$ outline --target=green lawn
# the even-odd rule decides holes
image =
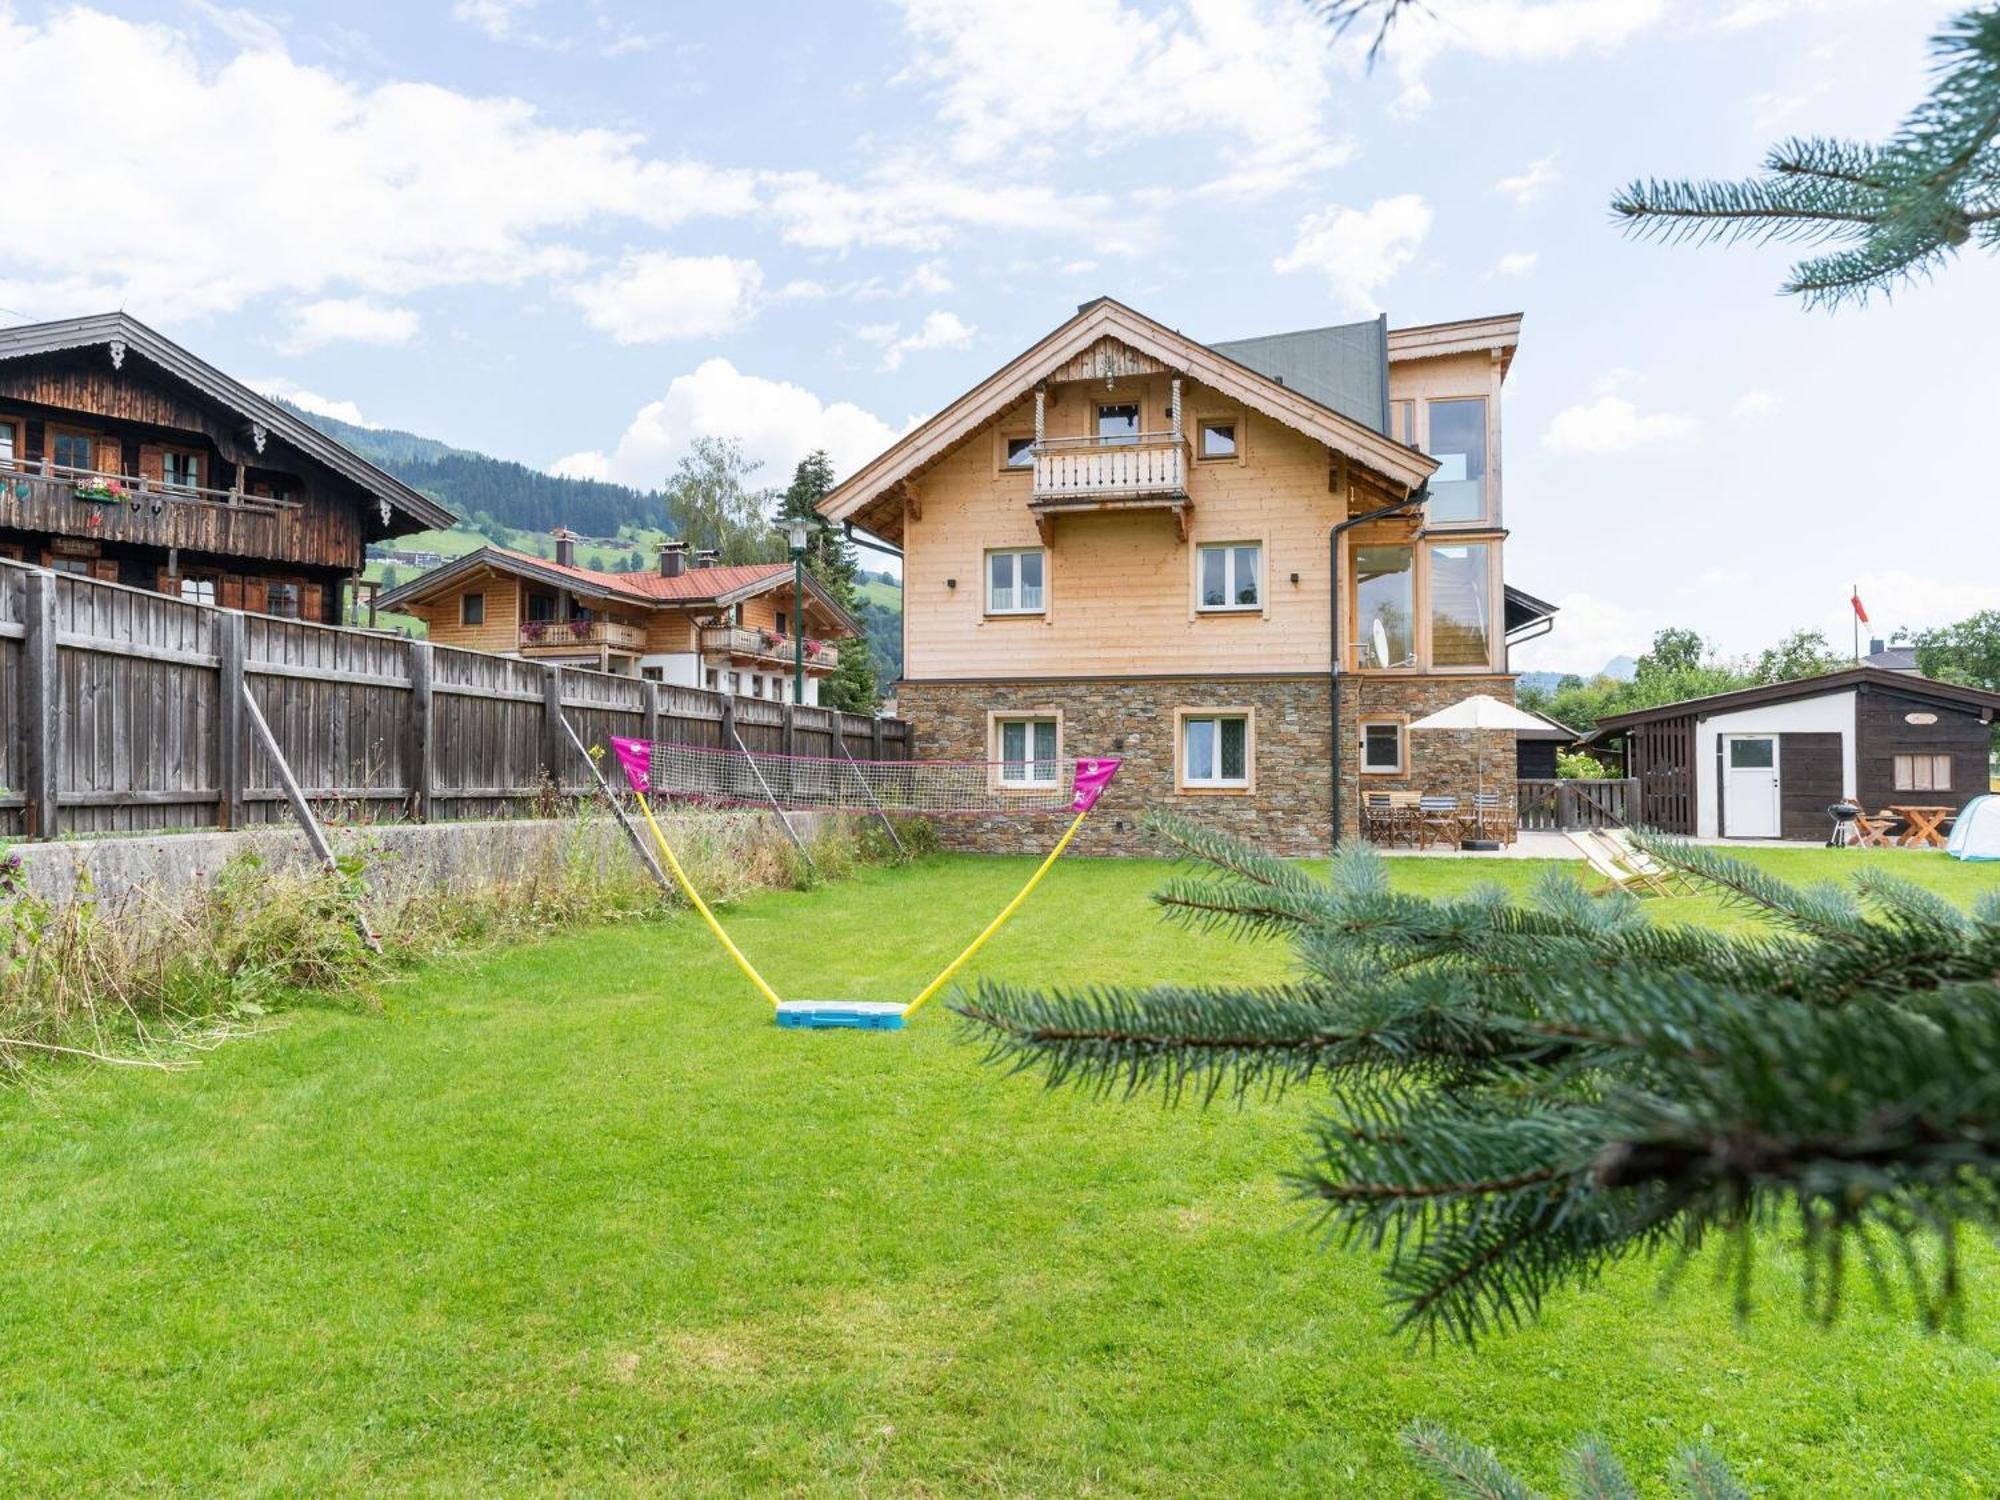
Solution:
[[[1773,1247],[1754,1324],[1739,1329],[1704,1272],[1662,1297],[1657,1269],[1637,1265],[1555,1301],[1540,1324],[1479,1349],[1423,1352],[1387,1335],[1380,1283],[1367,1256],[1323,1250],[1281,1184],[1313,1099],[1198,1111],[1045,1091],[985,1065],[941,1009],[899,1034],[781,1032],[691,919],[614,928],[430,968],[393,986],[380,1013],[331,1006],[303,1012],[180,1073],[71,1069],[0,1099],[0,1489],[10,1493],[371,1493],[1406,1496],[1421,1492],[1393,1437],[1410,1417],[1436,1418],[1501,1449],[1546,1485],[1568,1441],[1601,1430],[1650,1479],[1677,1445],[1706,1434],[1765,1495],[1992,1497],[2000,1476],[2000,1258],[1978,1247],[1965,1335],[1925,1336],[1858,1297],[1834,1331],[1809,1328],[1797,1313],[1795,1263]],[[913,993],[1024,877],[1022,861],[938,858],[805,894],[764,894],[730,912],[731,929],[787,995],[894,999]],[[1048,981],[1278,976],[1285,955],[1160,925],[1143,901],[1162,865],[1079,861],[1064,865],[979,965],[984,974]],[[2000,872],[1923,856],[1763,855],[1790,875],[1884,863],[1962,898],[2000,882]],[[1399,860],[1396,879],[1435,890],[1533,874],[1532,865]]]

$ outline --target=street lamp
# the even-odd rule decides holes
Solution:
[[[805,682],[804,585],[804,565],[809,535],[808,524],[802,519],[793,519],[788,526],[788,540],[794,567],[794,603],[793,624],[794,646],[794,703],[803,703]]]

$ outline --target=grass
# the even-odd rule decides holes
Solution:
[[[780,1032],[691,919],[600,930],[423,970],[385,992],[379,1015],[338,1006],[302,1013],[179,1074],[70,1069],[0,1100],[0,1487],[10,1492],[1405,1496],[1423,1492],[1394,1435],[1419,1416],[1494,1446],[1541,1484],[1577,1435],[1604,1431],[1636,1474],[1658,1475],[1675,1446],[1706,1434],[1765,1495],[1993,1495],[2000,1442],[2000,1261],[1979,1247],[1967,1332],[1930,1337],[1859,1298],[1831,1331],[1798,1314],[1794,1261],[1774,1245],[1748,1328],[1701,1273],[1662,1294],[1657,1267],[1630,1266],[1553,1302],[1541,1324],[1477,1350],[1418,1351],[1387,1335],[1380,1282],[1366,1255],[1322,1250],[1278,1177],[1297,1157],[1310,1097],[1201,1111],[1045,1091],[985,1066],[942,1011],[894,1035]],[[787,995],[898,999],[914,991],[1020,882],[1021,860],[937,858],[809,892],[754,895],[730,909],[730,929]],[[1035,981],[1280,974],[1284,954],[1164,927],[1144,905],[1163,865],[1068,863],[980,962],[982,973]],[[1793,877],[1880,861],[1964,900],[2000,874],[1931,857],[1771,851],[1759,857]],[[1533,865],[1398,860],[1395,879],[1431,891],[1532,878]],[[1679,919],[1715,919],[1712,905],[1663,906]]]

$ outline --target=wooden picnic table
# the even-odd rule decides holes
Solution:
[[[1917,805],[1889,805],[1886,810],[1893,815],[1904,820],[1907,826],[1897,842],[1900,847],[1945,847],[1948,839],[1938,826],[1957,811],[1956,807]]]

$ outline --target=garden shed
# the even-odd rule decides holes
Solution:
[[[1673,703],[1604,719],[1589,740],[1623,750],[1628,775],[1640,782],[1640,815],[1643,825],[1683,835],[1737,839],[1821,840],[1830,832],[1828,805],[1851,799],[1872,810],[1896,803],[1960,807],[1988,790],[1989,750],[2000,694],[1879,668],[1859,666],[1817,676]]]

